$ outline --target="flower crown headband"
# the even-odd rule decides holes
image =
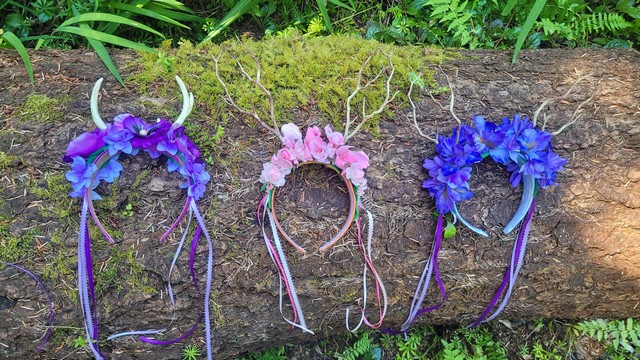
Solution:
[[[472,172],[471,165],[479,162],[488,157],[505,166],[510,173],[510,182],[514,188],[523,183],[523,195],[518,209],[503,231],[506,235],[514,230],[517,225],[522,223],[519,235],[515,242],[509,267],[500,286],[490,303],[475,322],[470,326],[475,326],[495,318],[505,307],[510,297],[523,261],[535,203],[535,196],[539,188],[555,185],[557,171],[562,170],[566,160],[554,153],[550,142],[552,134],[535,128],[528,118],[516,115],[511,119],[504,119],[500,125],[487,121],[481,116],[473,117],[475,128],[463,125],[453,128],[452,135],[447,138],[439,136],[436,148],[437,155],[432,159],[426,158],[423,166],[429,173],[429,177],[422,185],[436,201],[436,209],[439,214],[432,254],[424,269],[414,296],[408,318],[401,328],[400,332],[407,332],[417,317],[441,307],[446,299],[446,292],[438,271],[437,260],[442,238],[444,214],[452,214],[454,222],[458,220],[471,230],[482,236],[488,236],[487,232],[472,225],[461,216],[455,204],[461,201],[471,199],[474,195],[470,189],[468,181]],[[442,300],[436,305],[420,309],[433,274],[441,292]],[[488,316],[502,296],[502,301],[492,315]]]
[[[262,120],[255,109],[248,111],[242,108],[233,100],[227,87],[219,73],[219,60],[222,55],[213,58],[216,77],[224,91],[224,100],[241,114],[253,118],[255,122],[276,135],[282,141],[282,148],[264,165],[260,178],[265,193],[258,206],[258,218],[269,254],[277,268],[280,280],[280,312],[286,322],[306,332],[314,334],[307,326],[280,239],[280,235],[299,251],[304,254],[306,250],[295,242],[284,230],[278,221],[275,208],[275,196],[278,188],[285,184],[285,177],[298,167],[309,164],[322,164],[337,172],[343,180],[349,194],[350,206],[347,220],[338,233],[318,249],[324,252],[345,235],[353,222],[357,225],[358,244],[365,260],[363,275],[363,305],[360,320],[355,328],[349,328],[349,307],[346,311],[346,326],[349,331],[356,331],[364,323],[373,328],[379,328],[386,313],[387,303],[387,295],[381,280],[372,263],[373,216],[366,210],[368,221],[368,237],[366,246],[362,243],[361,232],[360,209],[363,209],[360,197],[367,186],[363,171],[369,166],[369,160],[365,152],[353,150],[344,143],[351,137],[370,119],[381,112],[396,96],[397,92],[392,94],[390,83],[394,73],[394,67],[390,54],[381,53],[389,61],[370,82],[363,82],[363,72],[374,55],[370,55],[359,70],[355,89],[346,100],[346,114],[345,135],[332,131],[329,126],[325,126],[324,137],[319,127],[311,127],[307,129],[304,139],[298,127],[293,124],[285,124],[280,132],[275,116],[273,97],[270,92],[261,82],[262,67],[256,56],[244,47],[256,64],[256,72],[253,76],[248,73],[240,61],[236,59],[238,67],[243,76],[256,86],[266,95],[269,105],[270,124]],[[361,121],[350,134],[348,133],[353,121],[350,114],[351,101],[359,91],[368,87],[379,77],[388,72],[385,96],[380,107],[367,115],[363,100]],[[367,271],[372,273],[376,286],[377,304],[379,308],[379,321],[373,325],[365,316],[367,297]],[[282,288],[283,281],[293,309],[293,321],[286,318],[283,313]],[[273,243],[267,233],[265,218],[268,218]]]
[[[194,234],[190,256],[190,268],[192,280],[199,294],[200,290],[196,280],[194,267],[195,251],[200,235],[204,233],[208,244],[207,278],[204,296],[204,309],[193,326],[184,334],[174,340],[155,340],[143,335],[159,335],[167,329],[155,330],[129,331],[111,335],[106,339],[111,340],[121,336],[133,335],[145,342],[158,345],[167,345],[182,341],[192,333],[203,318],[205,322],[207,357],[211,359],[211,340],[210,317],[208,304],[211,290],[213,260],[212,243],[196,203],[203,195],[210,178],[199,158],[200,153],[196,147],[189,139],[182,124],[192,110],[194,102],[193,94],[188,92],[186,87],[180,78],[176,76],[183,98],[183,109],[174,124],[164,119],[158,119],[156,123],[150,124],[130,114],[121,114],[116,116],[111,124],[106,124],[100,117],[97,104],[99,91],[103,78],[99,79],[94,86],[91,98],[91,112],[93,120],[97,127],[94,131],[83,133],[69,143],[64,161],[71,163],[71,171],[66,173],[66,177],[71,183],[73,190],[69,196],[83,198],[78,244],[78,278],[79,296],[84,318],[86,335],[93,353],[96,359],[104,359],[97,345],[98,335],[98,323],[91,255],[91,241],[88,229],[87,218],[90,213],[96,225],[111,244],[115,242],[102,225],[97,216],[92,202],[101,198],[94,190],[102,180],[110,184],[115,181],[123,168],[118,159],[121,154],[137,155],[143,149],[153,160],[163,155],[168,158],[168,172],[178,171],[186,181],[179,187],[188,189],[185,204],[180,214],[160,239],[162,243],[173,231],[189,212],[188,223],[174,256],[169,272],[168,294],[172,305],[175,309],[175,304],[170,280],[172,271],[186,239],[192,217],[195,216],[198,225]]]

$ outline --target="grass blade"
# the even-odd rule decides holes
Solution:
[[[147,9],[120,3],[111,1],[113,2],[109,2],[109,5],[117,9],[126,11],[158,20],[177,26],[190,30],[189,27],[179,22],[168,17]]]
[[[35,85],[35,80],[32,67],[29,56],[26,49],[20,40],[15,34],[10,31],[7,31],[2,34],[2,38],[6,40],[18,53],[22,60],[25,66],[25,68],[30,79],[32,85]]]
[[[325,0],[316,0],[319,9],[323,17],[326,28],[333,34],[334,32],[333,26],[332,26],[331,22],[325,2]]]
[[[188,13],[173,10],[159,5],[155,3],[151,3],[144,8],[155,12],[158,14],[173,19],[177,21],[196,22],[205,22],[205,18],[195,15]]]
[[[214,28],[207,36],[203,41],[204,42],[209,41],[215,37],[237,19],[248,12],[251,8],[255,6],[260,0],[241,0],[234,6]]]
[[[100,41],[90,38],[86,38],[90,46],[91,46],[110,72],[116,79],[120,84],[124,85],[123,79],[121,77],[118,70],[104,45]],[[89,24],[81,23],[78,25],[83,29],[90,30]]]
[[[157,50],[135,42],[125,39],[121,37],[94,30],[89,28],[83,28],[72,26],[61,26],[54,31],[59,32],[65,32],[82,36],[89,39],[90,38],[104,43],[108,43],[127,48],[149,52],[153,53],[157,52]]]
[[[354,8],[344,3],[339,0],[327,0],[331,3],[335,5],[339,6],[343,8],[351,11],[355,11]]]
[[[163,38],[166,38],[163,34],[157,31],[152,28],[134,20],[129,19],[125,17],[117,15],[105,13],[86,13],[70,18],[63,23],[58,27],[63,27],[74,24],[79,23],[95,21],[104,22],[110,22],[129,26],[155,34]]]
[[[515,64],[518,55],[524,42],[532,29],[535,22],[539,16],[546,3],[546,0],[536,0],[524,24],[518,37],[514,51],[514,54],[512,59],[512,63]]]
[[[509,0],[502,12],[501,15],[503,16],[507,16],[512,10],[515,6],[517,4],[518,0]]]

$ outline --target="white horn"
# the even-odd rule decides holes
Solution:
[[[103,81],[103,78],[100,78],[95,84],[92,91],[91,99],[90,103],[91,103],[90,107],[93,120],[97,127],[102,130],[107,129],[106,125],[99,115],[98,106],[98,97],[101,85]]]
[[[183,107],[181,112],[179,116],[173,125],[182,125],[185,120],[188,116],[192,110],[194,104],[194,100],[193,93],[188,92],[187,88],[183,82],[180,77],[176,76],[176,80],[178,83],[182,93],[183,99]]]

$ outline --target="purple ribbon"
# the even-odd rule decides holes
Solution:
[[[442,240],[443,224],[443,214],[439,214],[438,220],[436,228],[435,239],[432,250],[431,256],[425,266],[414,295],[409,315],[407,319],[399,331],[388,329],[383,330],[383,332],[396,335],[405,333],[410,330],[413,323],[418,317],[435,310],[441,307],[446,300],[446,290],[440,277],[437,262]],[[433,275],[438,285],[442,299],[438,304],[428,307],[420,309],[425,298],[432,275]]]
[[[35,280],[38,285],[43,291],[46,297],[49,309],[49,317],[48,315],[49,326],[46,331],[42,341],[36,351],[37,352],[41,351],[47,342],[50,336],[51,332],[51,328],[53,325],[53,302],[51,298],[50,294],[47,289],[39,278],[34,274],[28,270],[18,265],[12,263],[8,263],[0,260],[0,264],[12,267],[21,271],[25,273]]]
[[[526,215],[520,232],[513,249],[510,265],[506,272],[502,282],[491,301],[476,321],[468,327],[475,327],[484,322],[489,321],[498,316],[506,306],[511,295],[516,281],[517,276],[521,268],[526,250],[526,246],[531,225],[531,221],[535,206],[535,199],[533,199]],[[502,296],[506,289],[507,290],[501,303],[493,314],[487,318],[488,315]],[[506,284],[509,284],[508,289]]]

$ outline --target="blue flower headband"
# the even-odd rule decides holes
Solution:
[[[487,232],[472,225],[461,216],[455,204],[461,201],[471,199],[474,195],[470,189],[468,181],[472,172],[472,165],[488,157],[501,164],[511,173],[510,180],[513,187],[523,184],[523,195],[518,209],[503,231],[508,235],[519,223],[523,224],[515,244],[509,269],[490,304],[471,326],[476,326],[483,322],[495,318],[506,306],[522,263],[534,208],[537,189],[555,185],[557,171],[562,170],[566,160],[554,153],[550,142],[552,134],[535,128],[528,118],[516,115],[511,119],[505,119],[498,125],[479,116],[473,117],[475,128],[464,125],[454,127],[452,136],[446,138],[439,136],[436,148],[437,154],[433,159],[425,159],[423,167],[429,172],[429,177],[422,185],[436,201],[436,208],[439,214],[436,232],[436,239],[431,256],[424,270],[415,293],[408,319],[402,326],[401,332],[407,332],[418,316],[441,307],[446,298],[446,292],[437,269],[437,257],[441,242],[443,227],[443,215],[450,213],[467,227],[481,236],[488,236]],[[436,305],[420,310],[432,275],[434,276],[442,294],[442,301]],[[497,303],[501,296],[503,299],[497,310],[487,318],[489,313]]]
[[[185,334],[174,340],[157,340],[140,336],[140,340],[153,344],[164,345],[172,344],[183,340],[191,334],[204,316],[206,333],[207,356],[211,359],[211,335],[209,310],[208,306],[211,288],[213,259],[212,243],[196,203],[203,195],[211,176],[205,170],[204,164],[199,160],[200,153],[196,147],[189,139],[182,124],[191,111],[194,102],[192,93],[189,93],[180,78],[175,76],[183,94],[183,110],[174,124],[161,118],[151,125],[129,114],[116,115],[112,124],[106,124],[99,116],[97,105],[99,91],[103,78],[99,79],[94,86],[91,98],[91,113],[97,127],[94,131],[82,133],[68,145],[64,161],[71,163],[71,169],[65,176],[71,183],[73,190],[69,196],[83,198],[78,245],[78,281],[80,300],[85,320],[85,330],[92,351],[96,359],[104,359],[97,346],[98,334],[98,322],[95,313],[96,305],[87,217],[89,212],[95,223],[110,243],[114,242],[97,217],[92,202],[101,198],[94,190],[102,180],[110,184],[115,181],[123,168],[118,159],[121,154],[137,155],[141,149],[147,152],[152,159],[158,158],[163,155],[168,158],[168,172],[178,171],[186,181],[179,187],[187,189],[187,196],[183,210],[159,241],[163,242],[189,212],[188,224],[179,244],[169,271],[169,279],[185,240],[192,217],[195,215],[198,225],[193,239],[190,263],[193,284],[200,292],[193,267],[196,247],[200,235],[204,232],[209,248],[206,287],[204,297],[204,310],[195,323]],[[111,335],[108,340],[127,335],[146,335],[162,333],[165,329],[157,330],[132,331]],[[175,305],[170,280],[167,291],[172,304]]]

